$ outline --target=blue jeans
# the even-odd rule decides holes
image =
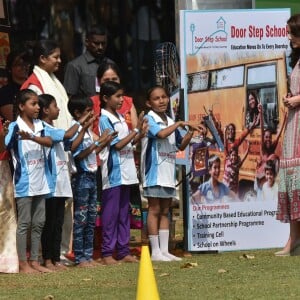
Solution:
[[[94,231],[97,212],[96,208],[97,194],[96,173],[84,172],[73,175],[72,180],[72,184],[74,204],[74,214],[73,237],[73,246],[75,257],[75,263],[79,263],[93,260],[92,259],[93,253],[93,249]]]

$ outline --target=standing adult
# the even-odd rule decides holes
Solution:
[[[10,156],[8,151],[1,149],[4,145],[0,146],[0,273],[17,273],[19,270],[19,264],[17,251],[16,244],[16,230],[17,226],[16,221],[16,213],[14,196],[13,189],[14,191],[13,184],[9,162]],[[5,132],[7,128],[7,123],[3,124],[6,129],[3,129],[2,122],[0,118],[0,139],[4,140]]]
[[[13,121],[14,117],[14,102],[15,96],[19,90],[21,86],[27,78],[29,74],[29,64],[26,60],[26,55],[24,51],[16,50],[9,53],[7,57],[6,64],[6,69],[8,77],[8,84],[0,88],[0,114],[5,120]]]
[[[290,64],[293,69],[290,76],[290,91],[287,95],[283,97],[283,101],[288,110],[288,116],[286,129],[284,135],[281,158],[280,157],[279,182],[278,205],[277,219],[281,221],[290,223],[290,238],[286,246],[284,247],[283,252],[293,255],[300,255],[300,180],[299,182],[300,174],[300,13],[290,17],[287,22],[288,34],[288,38],[290,41],[292,51],[290,57],[291,61]]]
[[[20,89],[31,89],[39,95],[44,93],[52,95],[55,99],[60,110],[59,118],[53,123],[57,128],[68,130],[71,126],[71,122],[72,118],[67,108],[68,96],[63,86],[54,73],[58,70],[61,63],[61,51],[56,41],[50,40],[39,40],[32,47],[32,53],[34,65],[33,72],[23,84]]]
[[[97,77],[97,71],[99,64],[103,61],[107,45],[107,32],[106,28],[102,25],[95,25],[88,31],[85,42],[86,50],[83,54],[71,61],[67,64],[64,77],[64,86],[69,96],[86,96],[90,97],[96,95],[99,91],[99,87]]]

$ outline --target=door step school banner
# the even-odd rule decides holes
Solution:
[[[289,45],[286,22],[290,16],[290,9],[278,9],[274,10],[229,10],[207,11],[180,11],[180,20],[181,85],[184,91],[186,119],[196,124],[201,124],[202,132],[194,134],[189,151],[187,208],[188,226],[188,251],[206,251],[213,250],[222,251],[282,247],[288,239],[289,226],[276,220],[278,184],[277,177],[282,137],[284,131],[286,112],[281,99],[288,91],[287,81],[289,69],[288,64]]]

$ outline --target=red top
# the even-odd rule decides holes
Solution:
[[[31,85],[33,85],[37,86],[44,94],[44,91],[42,86],[39,80],[35,74],[33,72],[28,78],[22,85],[20,89],[21,90],[26,89]]]
[[[130,97],[126,96],[122,97],[124,98],[123,104],[121,108],[118,112],[123,115],[128,126],[131,131],[132,129],[131,117],[130,113],[131,107],[132,109],[133,99]],[[93,132],[94,132],[98,135],[100,135],[99,130],[99,120],[101,113],[101,102],[98,94],[90,98],[93,102],[93,110],[96,117],[95,121],[93,123]]]
[[[9,151],[4,151],[0,153],[0,160],[9,160],[9,157],[10,159]],[[0,123],[0,130],[2,130],[3,126],[1,120]]]

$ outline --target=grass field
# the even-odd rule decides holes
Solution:
[[[286,1],[278,0],[256,0],[256,8],[291,8],[291,14],[300,13],[300,1],[298,0],[284,0]]]
[[[300,299],[300,257],[277,257],[273,255],[274,250],[259,250],[255,251],[230,252],[215,254],[199,254],[184,258],[182,262],[152,263],[161,300],[204,299],[287,299]],[[82,299],[86,300],[99,299],[112,300],[123,299],[135,299],[137,284],[139,264],[123,264],[115,266],[101,266],[91,269],[79,269],[75,267],[71,267],[66,271],[58,273],[32,275],[10,274],[0,274],[0,299]],[[194,267],[188,268],[184,266],[189,263],[196,263]]]

